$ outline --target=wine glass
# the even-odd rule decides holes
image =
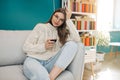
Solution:
[[[49,34],[49,38],[51,42],[52,40],[54,42],[53,45],[54,43],[52,50],[53,51],[55,51],[56,44],[55,46],[57,39],[57,35],[55,34]]]

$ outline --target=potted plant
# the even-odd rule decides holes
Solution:
[[[110,35],[108,31],[96,31],[95,35],[96,39],[97,46],[98,46],[97,52],[96,56],[97,54],[96,58],[97,56],[98,60],[102,60],[100,61],[104,60],[104,52],[102,51],[100,51],[100,47],[108,47],[110,42]]]
[[[110,39],[110,35],[108,31],[97,31],[96,34],[97,46],[105,46],[105,47],[109,46]],[[99,49],[98,48],[98,50],[99,50]]]

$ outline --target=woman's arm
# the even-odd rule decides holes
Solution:
[[[81,41],[79,34],[75,26],[71,20],[70,18],[71,16],[71,11],[66,8],[66,12],[67,16],[66,15],[67,20],[66,23],[68,28],[70,32],[70,35],[68,40],[73,40],[79,42]]]
[[[69,35],[70,40],[75,40],[73,41],[80,42],[81,40],[79,34],[75,26],[71,20],[69,18],[66,22],[69,30],[70,32],[70,37]]]
[[[41,53],[46,51],[44,38],[45,36],[45,28],[43,28],[41,24],[37,24],[30,34],[27,38],[23,46],[23,50],[27,53]]]

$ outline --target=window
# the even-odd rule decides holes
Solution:
[[[120,31],[120,0],[114,0],[114,22],[113,29],[117,29],[118,30],[119,29]]]
[[[109,30],[113,29],[113,10],[114,2],[113,4],[114,0],[98,0],[97,5],[98,5],[97,8],[97,26],[98,30]]]

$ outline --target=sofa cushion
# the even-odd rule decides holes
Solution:
[[[20,65],[16,65],[12,66],[8,66],[0,67],[0,80],[27,80],[27,79],[24,75],[22,70],[22,66]]]
[[[24,63],[23,62],[26,56],[25,55],[22,49],[22,48],[24,41],[28,35],[30,31],[23,31],[25,30],[17,31],[3,30],[0,30],[0,66],[3,65],[18,64]]]
[[[28,80],[24,75],[22,69],[23,71],[23,69],[22,65],[16,65],[12,66],[8,66],[0,67],[0,80]],[[67,71],[63,71],[61,75],[58,76],[56,80],[74,80],[74,78],[71,72],[70,72],[66,70]]]

